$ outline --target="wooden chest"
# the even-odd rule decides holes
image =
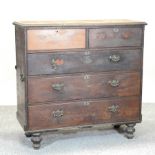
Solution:
[[[27,136],[31,136],[31,140],[35,149],[39,148],[42,139],[40,136],[42,132],[51,131],[70,131],[79,130],[83,128],[98,128],[105,124],[110,124],[117,128],[122,125],[126,125],[125,134],[127,138],[133,138],[134,128],[135,124],[141,122],[142,77],[143,53],[144,27],[147,23],[127,20],[103,20],[101,21],[49,21],[39,22],[30,21],[14,22],[15,27],[16,45],[16,60],[17,80],[17,117]]]

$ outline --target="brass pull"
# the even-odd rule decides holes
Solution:
[[[117,105],[113,105],[109,107],[108,106],[108,111],[113,113],[118,112],[118,110],[119,106]]]
[[[56,58],[58,59],[52,58],[51,61],[52,68],[55,70],[58,68],[56,67],[64,64],[64,60],[62,59]]]
[[[109,60],[112,62],[119,62],[120,60],[120,56],[118,55],[114,55],[116,54],[109,56]]]
[[[56,66],[57,68],[55,61],[55,59],[52,59],[51,62],[52,69],[56,70]]]
[[[20,74],[20,79],[22,82],[25,81],[25,78],[23,74]]]
[[[119,86],[119,80],[111,80],[107,82],[113,87],[115,87]]]
[[[57,84],[52,84],[52,88],[57,91],[61,91],[64,87],[64,84],[62,83],[55,83]]]
[[[64,111],[60,109],[59,109],[55,111],[53,111],[53,117],[57,118],[61,118],[64,114]]]

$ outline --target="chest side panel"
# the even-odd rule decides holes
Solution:
[[[26,82],[26,63],[25,46],[25,30],[22,28],[16,27],[15,30],[16,49],[16,68],[17,88],[17,117],[20,123],[24,129],[26,128],[27,124],[27,118],[26,103],[27,99],[26,92],[27,87]]]

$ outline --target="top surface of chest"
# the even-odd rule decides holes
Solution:
[[[124,19],[109,19],[107,20],[63,20],[47,21],[18,21],[13,23],[16,25],[25,27],[40,26],[91,26],[98,25],[102,26],[107,25],[145,25],[148,23],[141,21],[132,20]]]

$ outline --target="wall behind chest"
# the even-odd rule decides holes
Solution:
[[[129,0],[125,1],[121,0],[113,1],[115,0],[96,0],[86,1],[80,0],[76,1],[72,0],[42,0],[38,1],[26,0],[15,0],[13,1],[7,0],[0,2],[0,17],[1,21],[0,30],[0,81],[1,85],[0,90],[1,97],[0,98],[0,105],[16,105],[16,73],[14,68],[15,64],[15,46],[14,27],[12,24],[13,21],[22,20],[56,20],[60,19],[64,20],[75,19],[132,19],[145,21],[149,24],[146,27],[145,35],[144,62],[144,67],[143,102],[155,102],[154,88],[155,70],[155,60],[154,62],[155,53],[154,38],[155,30],[154,28],[155,22],[153,14],[155,13],[153,0],[147,1],[139,1],[141,0],[133,1]]]

